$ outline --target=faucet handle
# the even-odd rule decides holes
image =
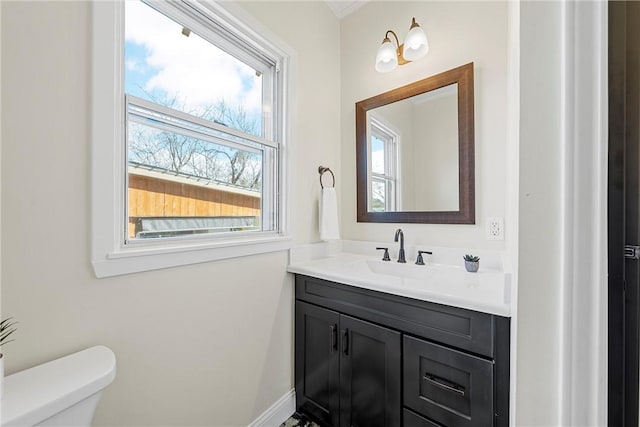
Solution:
[[[425,253],[431,255],[432,255],[432,252],[430,251],[421,251],[419,250],[415,264],[418,265],[425,265],[422,254]]]
[[[384,250],[384,254],[382,260],[385,261],[390,261],[390,257],[389,255],[388,248],[382,247],[376,247],[376,250]]]

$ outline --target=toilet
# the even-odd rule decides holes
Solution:
[[[1,406],[1,426],[90,426],[96,408],[103,390],[114,380],[116,372],[116,361],[114,353],[106,346],[95,346],[84,350],[5,377]]]

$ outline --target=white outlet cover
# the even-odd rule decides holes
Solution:
[[[486,226],[487,238],[489,240],[504,240],[504,217],[488,217]]]

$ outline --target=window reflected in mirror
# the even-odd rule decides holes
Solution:
[[[398,142],[400,138],[400,133],[384,123],[381,119],[371,118],[369,121],[369,149],[368,160],[370,165],[371,175],[369,178],[369,205],[371,211],[379,212],[383,212],[396,210],[397,202],[397,179],[398,169],[397,165],[398,151]]]

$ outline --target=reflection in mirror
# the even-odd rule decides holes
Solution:
[[[459,207],[458,194],[458,104],[457,83],[367,111],[368,163],[370,172],[368,193],[368,210],[374,212],[397,211],[457,211]]]
[[[358,222],[406,222],[475,224],[473,90],[473,63],[465,65],[356,103],[356,122],[358,213]]]
[[[402,135],[401,131],[394,127],[382,116],[369,117],[368,124],[369,145],[368,162],[370,166],[371,174],[368,180],[369,184],[369,210],[378,212],[393,211],[398,204],[398,183],[397,173],[399,169],[397,164],[398,154],[398,144]]]

